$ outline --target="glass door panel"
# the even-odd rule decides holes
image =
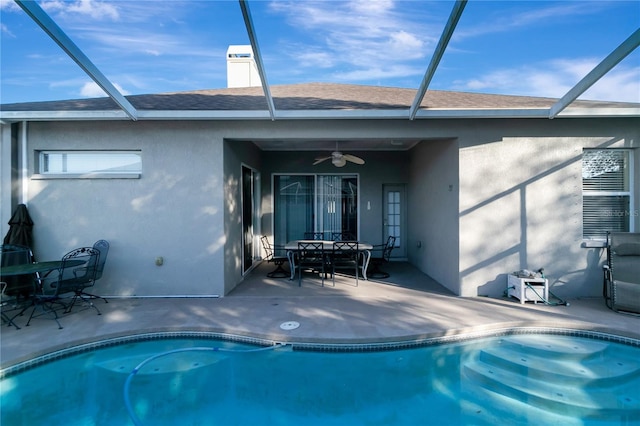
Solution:
[[[310,232],[323,232],[326,239],[330,239],[333,232],[349,233],[357,238],[358,209],[358,189],[357,176],[333,175],[276,175],[274,179],[274,240],[276,244],[284,244],[289,241],[304,238],[304,234]]]
[[[274,243],[277,245],[283,245],[290,241],[304,238],[305,232],[313,229],[314,219],[314,177],[297,175],[290,176],[282,175],[276,175],[274,178]]]

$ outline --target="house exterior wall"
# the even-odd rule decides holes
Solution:
[[[28,182],[29,210],[34,223],[35,246],[34,251],[38,259],[58,259],[71,249],[81,246],[91,246],[97,239],[107,239],[111,245],[104,274],[100,283],[100,294],[125,296],[176,295],[221,295],[223,291],[224,246],[223,183],[223,150],[222,139],[211,124],[199,123],[123,122],[34,122],[29,124],[28,148],[31,155],[39,150],[108,149],[138,149],[142,151],[142,175],[140,179],[32,179]],[[34,157],[29,160],[30,176],[34,173]],[[155,266],[156,257],[164,257],[163,266]]]
[[[271,234],[271,173],[357,173],[360,178],[360,239],[376,244],[382,242],[382,184],[406,184],[409,210],[408,257],[411,263],[461,296],[501,296],[506,287],[506,274],[519,269],[544,267],[552,285],[552,291],[562,297],[600,296],[601,264],[605,254],[601,247],[583,247],[581,235],[581,155],[583,147],[639,147],[640,119],[597,119],[517,120],[379,120],[131,122],[119,121],[79,122],[30,122],[27,137],[29,158],[28,207],[35,224],[35,255],[40,259],[57,259],[69,250],[105,238],[113,244],[99,293],[106,295],[138,296],[153,295],[225,295],[242,281],[241,246],[240,172],[242,163],[260,171],[262,180],[262,232]],[[143,169],[141,179],[38,179],[34,174],[34,153],[46,149],[141,149]],[[325,152],[261,152],[249,141],[263,138],[288,140],[321,139],[413,138],[422,140],[413,150],[402,152],[358,152],[367,162],[362,166],[348,165],[338,170],[328,162],[312,167],[313,158]],[[6,145],[12,143],[8,126],[2,125],[2,177],[7,175]],[[640,183],[636,182],[634,211],[635,229],[640,229],[638,210]],[[6,216],[6,202],[13,204],[4,181],[2,185],[2,214]],[[640,166],[639,149],[635,150],[637,179]],[[158,256],[165,258],[162,267],[154,264]]]
[[[585,247],[582,238],[582,149],[598,147],[639,147],[640,135],[639,121],[635,119],[603,119],[593,120],[487,120],[470,124],[465,128],[474,129],[475,135],[463,134],[459,137],[460,149],[460,296],[501,296],[506,288],[506,274],[524,268],[535,270],[543,266],[553,292],[560,297],[601,296],[602,273],[601,265],[606,255],[602,247]],[[634,209],[638,209],[638,199],[636,195]]]
[[[260,151],[253,143],[245,141],[225,140],[224,145],[224,225],[224,251],[225,255],[224,280],[224,294],[230,292],[243,278],[243,250],[242,185],[242,165],[246,166],[259,171],[261,167]],[[253,244],[260,244],[256,239]],[[258,187],[256,191],[262,191]],[[261,218],[255,218],[259,222]]]
[[[411,150],[409,166],[410,174],[409,197],[409,223],[410,235],[408,239],[408,255],[411,263],[456,294],[459,294],[459,259],[458,212],[459,200],[458,141],[454,140],[425,140]]]
[[[2,236],[7,234],[9,227],[8,222],[12,215],[12,205],[18,204],[18,200],[13,200],[14,192],[12,188],[18,183],[15,179],[14,169],[13,165],[14,161],[13,157],[17,150],[17,145],[12,142],[11,125],[1,125],[0,128],[0,231]]]

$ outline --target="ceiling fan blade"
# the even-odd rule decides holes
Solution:
[[[349,154],[344,154],[343,158],[348,161],[352,162],[356,164],[360,164],[361,165],[365,163],[365,161],[359,157]]]
[[[333,158],[330,156],[328,157],[320,157],[316,158],[313,164],[314,165],[316,165],[322,162]]]

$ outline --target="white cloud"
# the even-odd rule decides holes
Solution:
[[[42,8],[49,13],[58,13],[64,16],[70,16],[77,15],[90,17],[96,20],[110,20],[115,21],[119,20],[120,16],[118,9],[113,3],[108,3],[100,1],[90,0],[80,0],[72,2],[57,0],[51,0],[42,3]]]
[[[80,88],[80,95],[83,97],[89,98],[102,97],[107,96],[106,92],[101,89],[95,82],[87,82]],[[123,89],[120,85],[116,83],[112,83],[119,92],[124,95],[128,95],[129,93]]]
[[[15,36],[4,23],[0,23],[0,30],[3,35],[10,37],[15,38]]]
[[[424,69],[419,67],[415,67],[399,64],[383,68],[365,68],[349,71],[338,71],[333,73],[334,78],[340,81],[357,82],[374,80],[379,79],[390,79],[401,78],[407,76],[424,74]]]
[[[284,2],[278,1],[271,4],[272,12],[285,16],[289,25],[296,31],[304,31],[304,36],[295,41],[281,42],[283,46],[295,46],[295,49],[283,48],[282,52],[293,52],[289,57],[299,67],[319,66],[323,69],[335,68],[334,76],[342,76],[351,80],[355,75],[368,76],[371,80],[398,75],[402,77],[419,75],[423,73],[427,57],[438,39],[440,29],[430,28],[423,16],[418,16],[411,2],[400,5],[391,0],[377,1],[360,0],[345,2],[322,1]],[[416,66],[410,66],[421,60],[423,69],[416,73]]]
[[[592,2],[587,6],[581,2],[565,2],[561,4],[547,7],[539,7],[546,2],[539,2],[531,4],[532,9],[522,10],[518,7],[528,4],[523,2],[513,2],[512,7],[505,7],[499,8],[488,16],[468,23],[455,32],[453,38],[458,41],[467,38],[496,33],[513,32],[516,28],[531,27],[538,27],[542,24],[547,24],[552,21],[562,21],[567,17],[574,18],[579,15],[592,15],[600,13],[602,5]]]
[[[586,59],[559,59],[547,61],[542,63],[506,69],[495,70],[472,79],[455,81],[453,89],[458,90],[483,91],[489,93],[495,93],[559,98],[563,96],[593,69],[599,63],[594,59]],[[632,67],[619,64],[581,95],[579,99],[603,100],[627,102],[640,102],[640,67]]]
[[[0,0],[0,9],[4,12],[16,12],[21,11],[21,8],[13,1],[15,0]]]

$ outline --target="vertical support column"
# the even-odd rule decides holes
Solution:
[[[28,186],[29,182],[28,173],[28,150],[27,141],[28,121],[22,121],[20,128],[20,134],[19,143],[20,149],[19,162],[20,166],[19,169],[20,189],[19,202],[22,204],[28,205]]]
[[[12,161],[12,134],[11,129],[12,125],[9,123],[0,124],[0,236],[4,236],[8,230],[8,222],[12,214],[12,188],[13,184]]]

